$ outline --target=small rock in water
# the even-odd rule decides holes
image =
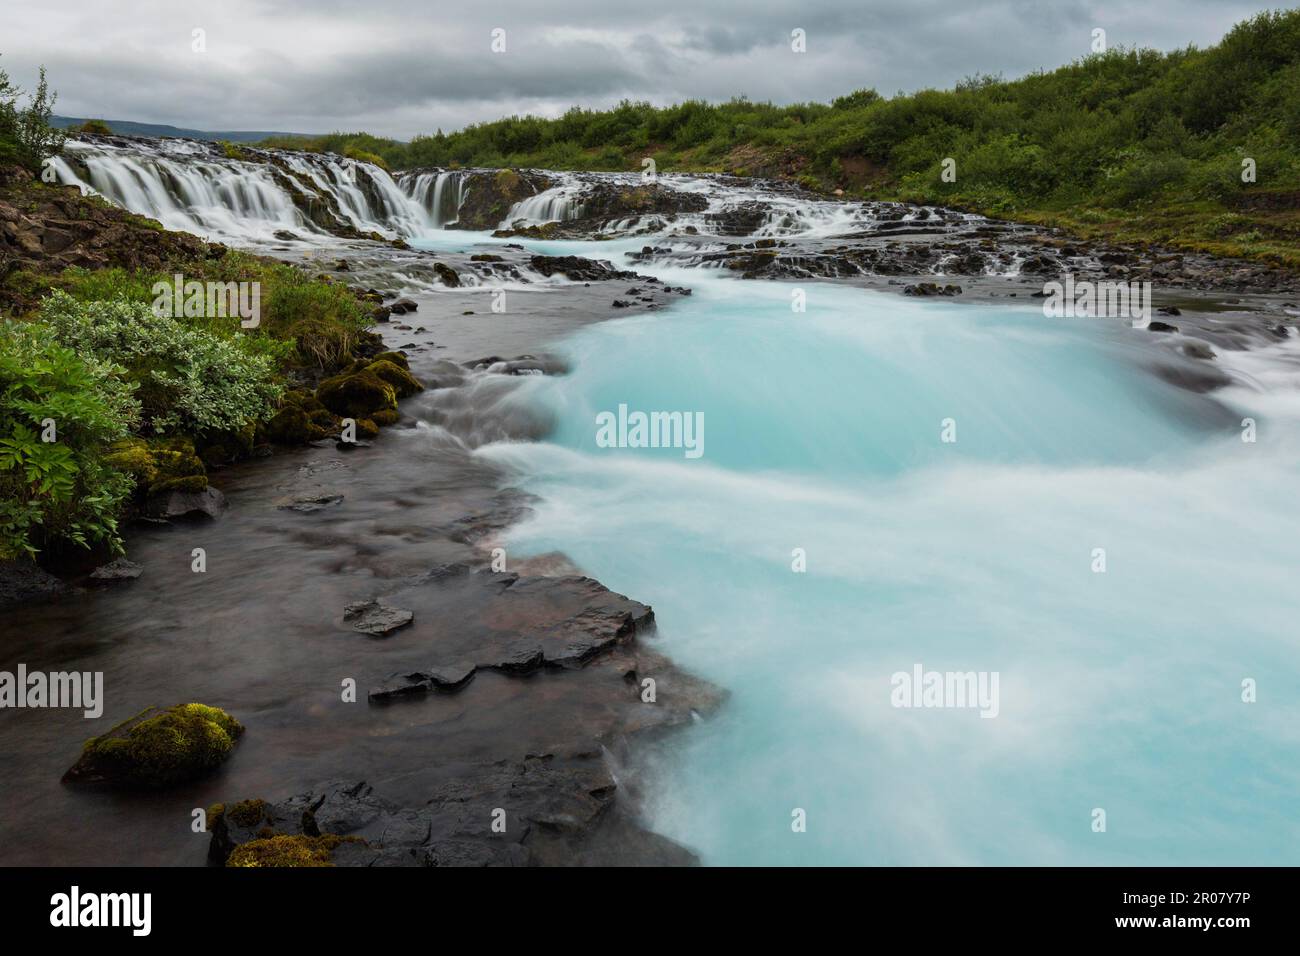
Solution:
[[[143,573],[143,566],[120,556],[113,561],[97,568],[89,575],[92,580],[104,582],[113,582],[138,578]]]
[[[428,672],[428,678],[434,686],[446,690],[458,689],[470,680],[476,671],[476,666],[472,663],[463,661],[434,667]]]
[[[195,492],[176,490],[159,494],[151,497],[145,506],[145,513],[148,517],[169,519],[173,518],[199,516],[215,518],[225,509],[227,503],[224,495],[214,488],[209,487],[201,491]]]
[[[1148,331],[1157,332],[1175,333],[1179,331],[1178,327],[1161,321],[1151,321],[1148,326]]]
[[[1164,307],[1156,309],[1157,313],[1170,316],[1181,316],[1181,311],[1179,308],[1172,306]]]
[[[406,297],[397,299],[388,306],[393,314],[403,315],[409,312],[414,312],[418,310],[418,303],[411,299]]]
[[[279,510],[289,510],[302,513],[311,513],[322,510],[329,506],[343,501],[345,495],[339,494],[319,495],[303,497],[288,503],[278,505]]]
[[[385,636],[402,627],[412,623],[414,612],[381,604],[377,601],[372,600],[348,604],[344,610],[344,621],[352,625],[353,630],[375,636]]]
[[[903,287],[903,294],[910,296],[952,296],[962,294],[962,289],[959,285],[948,284],[941,287],[935,283],[929,282],[923,282]]]

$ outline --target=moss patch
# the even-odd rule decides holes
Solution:
[[[86,742],[80,759],[64,779],[119,783],[153,788],[162,787],[196,777],[214,768],[228,758],[244,729],[236,719],[218,708],[196,703],[189,703],[162,710],[150,708],[115,727],[106,734]]]
[[[336,848],[344,842],[365,842],[355,837],[342,837],[331,834],[316,836],[295,836],[279,835],[251,841],[234,849],[227,860],[227,867],[333,867],[332,857]]]

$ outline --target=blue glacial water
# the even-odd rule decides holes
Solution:
[[[724,708],[650,754],[648,822],[714,864],[1300,864],[1300,586],[1300,441],[1294,376],[1286,373],[1209,398],[1172,388],[1141,366],[1141,337],[1100,319],[1046,320],[1037,309],[935,303],[823,284],[806,284],[807,312],[791,312],[791,284],[744,282],[694,270],[664,277],[696,291],[673,310],[586,327],[560,346],[573,360],[571,375],[525,381],[515,400],[548,409],[556,424],[549,441],[481,448],[542,498],[535,515],[511,533],[516,554],[560,550],[607,585],[655,607],[659,647],[677,663],[730,691]],[[680,449],[598,448],[596,415],[622,404],[633,410],[704,412],[704,456],[689,461]],[[920,664],[927,671],[997,672],[999,714],[984,720],[977,710],[892,707],[891,676]],[[1240,419],[1257,418],[1259,441],[1241,442]],[[1257,681],[1257,703],[1242,702],[1242,680]],[[955,420],[956,442],[942,442],[943,419]],[[794,810],[806,813],[806,832],[793,832]],[[806,572],[792,570],[795,548],[806,554]],[[1096,548],[1105,549],[1106,572],[1094,572]],[[1094,832],[1095,809],[1105,810],[1105,832]]]

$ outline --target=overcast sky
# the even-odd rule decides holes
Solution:
[[[1266,7],[1238,0],[991,0],[808,0],[786,3],[757,0],[457,0],[133,0],[2,0],[0,64],[19,85],[30,86],[40,63],[46,66],[62,115],[126,119],[205,129],[321,132],[360,129],[401,138],[519,113],[557,115],[573,104],[602,108],[626,97],[662,104],[689,98],[724,100],[739,94],[780,103],[829,99],[858,88],[875,87],[883,94],[952,85],[968,74],[1001,72],[1008,78],[1058,66],[1089,52],[1093,28],[1103,28],[1109,44],[1169,49],[1214,43],[1235,23]],[[791,31],[806,31],[806,54],[791,52]],[[505,53],[491,52],[492,30],[504,29]],[[194,30],[205,31],[206,52],[194,51]]]

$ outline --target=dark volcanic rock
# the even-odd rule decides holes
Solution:
[[[533,255],[529,261],[530,267],[545,277],[549,277],[559,273],[574,281],[601,281],[613,279],[635,279],[640,277],[635,272],[615,269],[610,262],[599,260],[593,260],[577,256],[555,256]]]
[[[202,491],[194,492],[179,490],[172,490],[151,496],[145,504],[143,511],[147,517],[168,519],[200,517],[215,518],[227,507],[225,496],[219,491],[210,486]]]
[[[344,621],[351,624],[353,630],[375,636],[385,636],[400,628],[410,624],[413,619],[413,612],[380,604],[376,600],[352,603],[346,606],[343,617]]]
[[[341,503],[344,499],[344,494],[320,494],[301,497],[289,502],[276,505],[281,510],[288,510],[303,513],[312,513],[323,510],[333,505]]]
[[[431,788],[418,807],[402,807],[380,796],[365,782],[327,784],[274,805],[256,799],[221,807],[210,818],[209,858],[223,864],[237,847],[276,835],[313,837],[330,834],[351,839],[333,852],[332,864],[344,866],[512,866],[596,862],[600,835],[612,831],[631,836],[629,848],[641,863],[679,865],[696,862],[691,852],[662,838],[633,830],[615,812],[616,781],[600,761],[589,758],[567,759],[545,754],[465,767],[451,781]],[[596,845],[584,853],[584,844]]]
[[[109,583],[138,578],[144,570],[142,565],[128,560],[122,556],[113,561],[97,568],[89,575],[90,579],[97,582]]]
[[[903,295],[914,296],[954,296],[962,293],[962,288],[957,285],[949,284],[940,286],[932,282],[923,282],[915,284],[904,286]]]
[[[22,604],[33,603],[52,599],[66,593],[70,588],[59,579],[30,561],[17,560],[13,561],[0,561],[0,609],[15,607]]]

